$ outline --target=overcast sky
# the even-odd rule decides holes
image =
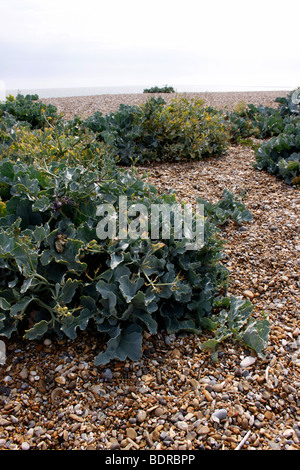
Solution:
[[[183,85],[193,85],[213,88],[224,87],[232,88],[271,87],[279,89],[294,89],[300,85],[299,1],[253,0],[248,2],[240,0],[97,0],[0,0],[0,80],[7,89],[110,86],[161,86],[166,84],[176,87]]]

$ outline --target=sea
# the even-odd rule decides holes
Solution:
[[[40,88],[5,90],[3,94],[6,96],[10,95],[17,96],[17,94],[27,95],[28,94],[37,94],[39,98],[43,99],[50,98],[55,98],[81,96],[90,96],[108,94],[136,94],[143,93],[144,88],[150,88],[150,86],[103,86],[101,87],[84,87],[62,88]],[[271,87],[261,86],[226,86],[196,85],[179,85],[177,86],[173,86],[174,90],[179,93],[186,92],[236,92],[259,91],[271,91],[284,90],[291,91],[296,87],[276,86]]]

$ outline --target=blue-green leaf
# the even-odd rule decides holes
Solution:
[[[133,361],[138,361],[142,354],[142,329],[138,324],[133,324],[122,330],[119,329],[116,336],[110,339],[107,344],[107,349],[103,352],[98,355],[95,359],[95,365],[107,364],[109,362],[114,359],[119,359],[117,360],[123,361],[128,358]]]

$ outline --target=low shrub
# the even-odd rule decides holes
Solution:
[[[267,141],[262,143],[255,153],[256,159],[255,167],[259,170],[264,170],[279,177],[284,179],[287,184],[299,184],[300,170],[300,121],[285,126],[282,133],[277,136],[272,138]]]
[[[283,117],[286,116],[292,116],[299,117],[300,113],[300,89],[296,89],[288,93],[286,97],[277,97],[274,101],[280,104],[279,108],[278,108],[280,113]]]
[[[267,107],[262,105],[257,106],[240,102],[235,109],[227,114],[228,129],[230,134],[231,142],[238,143],[243,139],[250,137],[254,137],[258,139],[266,139],[270,137],[279,135],[283,130],[285,126],[293,121],[293,117],[289,115],[283,116],[281,112],[278,108]]]
[[[155,86],[148,89],[144,89],[143,92],[144,93],[175,93],[175,91],[173,87],[165,85],[166,86],[162,87]]]
[[[19,160],[30,163],[37,163],[41,165],[53,162],[59,162],[71,166],[77,165],[92,166],[102,168],[104,157],[107,165],[107,158],[110,153],[109,147],[103,143],[97,141],[93,132],[83,128],[75,134],[73,126],[63,126],[62,123],[59,127],[49,126],[42,129],[31,130],[27,127],[19,126],[15,126],[13,137],[6,146],[2,146],[1,157],[15,161]],[[6,131],[3,136],[12,136]]]
[[[228,147],[229,138],[225,123],[223,114],[209,107],[204,107],[202,100],[190,101],[183,99],[173,99],[169,105],[161,98],[151,98],[141,107],[121,105],[118,111],[105,116],[98,112],[83,123],[90,129],[97,133],[98,139],[102,140],[113,149],[115,156],[119,158],[121,164],[128,165],[135,161],[142,163],[150,161],[165,161],[198,160],[204,157],[225,153]]]
[[[9,95],[4,103],[0,103],[0,117],[7,115],[13,116],[17,121],[29,123],[31,129],[42,129],[50,123],[53,123],[63,118],[57,112],[57,108],[52,105],[46,105],[43,103],[38,101],[38,95],[28,95],[24,96],[19,93],[16,97]]]

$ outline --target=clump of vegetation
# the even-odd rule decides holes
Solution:
[[[9,95],[4,103],[0,103],[0,118],[7,116],[14,117],[16,121],[27,123],[31,129],[43,129],[49,122],[54,123],[63,117],[57,113],[57,108],[52,105],[46,105],[39,101],[38,95],[28,95],[24,96],[19,93],[16,98],[11,95]]]
[[[283,130],[285,126],[292,121],[291,116],[283,116],[281,112],[278,108],[267,107],[263,105],[257,106],[240,102],[235,109],[227,114],[228,125],[230,134],[231,142],[238,143],[243,139],[250,137],[253,137],[259,139],[266,139],[270,137],[279,135]]]
[[[77,165],[72,167],[56,162],[43,167],[19,161],[2,160],[0,164],[0,192],[2,201],[0,223],[0,334],[10,337],[15,332],[25,332],[25,338],[38,339],[51,332],[74,339],[78,331],[92,327],[107,336],[107,347],[96,359],[96,364],[104,364],[113,359],[127,359],[138,360],[142,353],[142,334],[144,329],[154,335],[161,324],[169,332],[187,331],[198,333],[205,327],[218,325],[216,318],[212,324],[208,321],[212,314],[216,315],[217,303],[226,290],[228,272],[221,263],[223,242],[213,221],[212,214],[220,216],[220,206],[210,207],[205,223],[205,244],[200,250],[187,250],[185,240],[163,239],[151,240],[143,235],[135,238],[98,239],[97,230],[99,219],[97,213],[99,205],[106,203],[112,204],[118,212],[119,196],[127,196],[129,203],[143,203],[148,209],[152,203],[176,203],[174,196],[158,196],[155,188],[132,173],[118,170],[106,174],[105,170],[88,169]],[[241,217],[240,222],[245,220],[244,208],[234,202],[230,195],[226,218],[237,212]],[[261,352],[266,337],[262,337],[257,353]],[[254,326],[252,334],[260,337]]]
[[[140,163],[151,161],[167,161],[196,160],[213,155],[220,155],[226,152],[229,142],[229,136],[223,114],[212,108],[204,106],[202,100],[173,99],[169,105],[160,97],[156,99],[151,98],[142,106],[129,106],[121,105],[118,111],[105,116],[98,112],[84,122],[85,126],[97,133],[98,139],[103,141],[113,149],[115,156],[120,159],[120,163],[126,165],[131,164],[133,160]]]
[[[264,170],[281,178],[289,185],[299,185],[300,167],[300,146],[299,133],[300,119],[299,90],[294,90],[285,97],[279,97],[274,100],[280,105],[276,107],[256,106],[242,102],[231,112],[227,113],[226,120],[231,142],[251,145],[248,140],[253,137],[260,140],[260,144],[252,144],[255,151],[256,160],[255,167],[259,170]]]
[[[272,174],[284,179],[287,184],[299,184],[300,170],[300,122],[299,120],[292,124],[287,125],[279,135],[270,139],[262,144],[256,151],[256,162],[255,167],[260,170],[265,170]]]
[[[162,87],[155,86],[148,89],[144,89],[143,92],[144,93],[175,93],[175,91],[173,87],[165,85],[166,86]]]

